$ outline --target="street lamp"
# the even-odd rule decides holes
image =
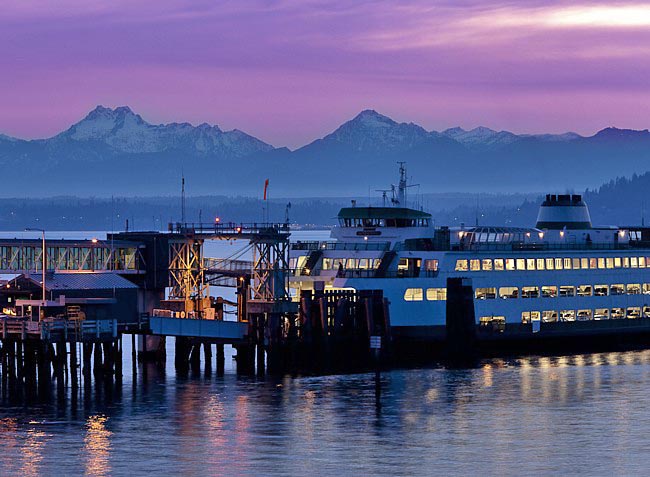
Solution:
[[[38,231],[42,233],[42,305],[40,306],[45,306],[46,300],[46,286],[45,282],[46,276],[46,250],[45,233],[45,229],[35,228],[25,228],[25,231]]]

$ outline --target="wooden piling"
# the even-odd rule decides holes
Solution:
[[[70,363],[69,368],[72,387],[75,391],[78,386],[78,368],[77,343],[72,341],[70,344]]]
[[[208,341],[203,341],[204,357],[204,372],[206,376],[210,375],[212,371],[212,344]]]
[[[216,352],[217,376],[223,376],[225,371],[225,353],[224,344],[216,344]]]

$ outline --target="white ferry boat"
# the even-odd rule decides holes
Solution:
[[[532,228],[493,226],[458,227],[434,227],[430,213],[406,207],[406,171],[402,164],[399,185],[390,207],[349,207],[341,209],[338,216],[339,224],[330,232],[333,240],[324,242],[298,242],[292,244],[290,286],[297,297],[303,289],[318,292],[330,290],[382,290],[389,303],[392,335],[397,342],[437,341],[446,339],[451,319],[470,320],[479,340],[536,339],[547,337],[606,336],[650,331],[650,227],[593,226],[587,206],[580,195],[547,195],[539,210],[537,222]],[[471,304],[461,317],[450,317],[449,286],[455,278],[471,289]]]

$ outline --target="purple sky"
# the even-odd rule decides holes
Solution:
[[[108,106],[128,105],[150,122],[190,121],[215,123],[224,129],[239,128],[277,146],[297,146],[322,136],[363,109],[370,107],[401,121],[413,121],[433,130],[459,125],[468,128],[481,125],[518,132],[560,132],[571,130],[588,135],[607,125],[643,129],[650,126],[650,5],[631,2],[495,2],[415,0],[411,1],[287,0],[283,1],[149,0],[90,1],[86,0],[3,0],[0,11],[0,132],[20,137],[45,137],[65,129],[99,103]]]

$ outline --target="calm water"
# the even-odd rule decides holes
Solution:
[[[226,376],[177,377],[173,365],[173,340],[168,341],[168,361],[164,369],[139,366],[134,377],[130,360],[130,340],[125,339],[124,383],[109,393],[100,386],[74,396],[68,387],[62,397],[24,401],[3,397],[0,403],[0,476],[21,475],[187,475],[432,475],[465,474],[508,475],[535,474],[646,474],[650,461],[650,409],[645,405],[650,395],[650,351],[484,361],[475,368],[458,370],[441,367],[383,372],[381,379],[381,407],[376,404],[374,374],[272,379],[238,378],[228,355]],[[222,242],[212,245],[205,255],[226,256],[242,246]],[[304,239],[323,239],[323,232],[304,235]]]
[[[225,377],[176,378],[170,354],[165,372],[150,367],[145,377],[141,366],[134,381],[128,361],[125,365],[123,387],[109,394],[94,388],[74,404],[68,388],[65,399],[27,406],[3,401],[0,411],[0,475],[141,475],[150,471],[160,475],[386,475],[481,474],[504,475],[565,473],[580,474],[646,474],[650,459],[650,411],[646,405],[650,389],[650,351],[484,361],[477,368],[457,370],[438,368],[389,371],[381,375],[381,408],[376,405],[373,374],[314,377],[288,377],[278,380],[236,378],[229,359]]]

